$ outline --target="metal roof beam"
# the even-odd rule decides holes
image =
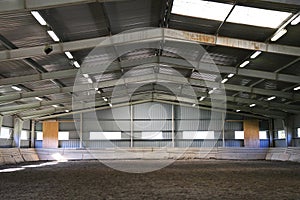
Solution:
[[[258,1],[266,2],[275,3],[284,4],[291,5],[300,6],[300,1],[298,0],[260,0]]]
[[[124,1],[126,0],[62,0],[50,0],[52,1],[46,0],[6,0],[8,1],[3,0],[5,1],[0,1],[0,13],[11,12],[18,12],[34,10],[39,10],[53,8],[59,7],[76,5],[81,4],[97,2],[102,3],[111,2]]]
[[[213,104],[209,101],[207,101],[195,102],[195,100],[184,97],[176,97],[171,95],[155,93],[154,96],[153,94],[154,99],[164,99],[173,101],[177,101],[194,104],[195,103],[200,105],[211,106],[213,105],[216,108],[224,108],[224,103],[222,102],[214,102]],[[277,111],[262,110],[258,108],[246,108],[244,107],[242,108],[239,106],[231,104],[226,104],[226,108],[234,110],[241,109],[244,111],[252,113],[257,114],[268,117],[285,118],[287,114],[283,112]]]
[[[300,47],[274,44],[270,44],[261,42],[224,37],[184,31],[172,29],[156,28],[157,29],[143,30],[130,33],[125,33],[112,36],[81,40],[69,42],[62,43],[52,44],[53,49],[53,53],[63,53],[66,51],[74,51],[83,49],[87,49],[96,47],[105,47],[115,45],[124,45],[138,43],[145,43],[163,41],[189,42],[193,42],[208,45],[218,45],[227,47],[244,49],[251,50],[259,50],[265,52],[274,53],[297,56],[300,57]],[[37,56],[44,55],[44,46],[38,46],[34,47],[30,47],[11,50],[0,51],[0,61],[9,60],[19,59]]]
[[[300,113],[300,106],[297,106],[279,103],[273,102],[269,102],[261,101],[253,99],[239,98],[238,97],[226,96],[227,103],[228,102],[232,102],[246,104],[250,105],[250,104],[254,103],[260,106],[275,110],[283,110],[288,112],[297,114]],[[45,101],[23,104],[22,105],[4,106],[0,107],[0,113],[3,115],[9,115],[16,114],[25,110],[33,109],[36,108],[40,108],[44,106],[49,106],[58,104],[63,103],[72,103],[72,99],[70,98],[63,98],[65,99],[61,99],[49,101]],[[224,95],[222,95],[214,94],[213,99],[216,100],[224,100]],[[127,95],[127,91],[121,91],[116,94],[119,96],[115,96],[112,98],[117,98],[121,96]],[[112,92],[105,92],[107,93],[102,93],[101,96],[110,97],[111,99]],[[206,93],[197,93],[196,95],[205,97],[210,98],[210,96]],[[82,101],[87,100],[88,100],[88,97],[84,96],[80,98],[76,98],[76,102],[82,100]],[[139,95],[140,93],[155,92],[159,90],[149,91],[148,89],[143,91],[139,91]],[[102,100],[102,99],[97,97],[97,95],[95,95],[95,101]],[[240,106],[239,110],[240,108],[246,106]],[[135,92],[133,91],[128,91],[131,92]]]
[[[128,83],[136,83],[141,81],[158,82],[164,80],[179,84],[185,84],[188,82],[193,86],[198,86],[205,87],[209,84],[210,87],[215,87],[219,88],[221,83],[216,82],[180,77],[172,75],[162,74],[154,74],[150,74],[142,76],[135,77],[131,77],[120,79],[99,82],[99,83],[88,84],[84,84],[80,85],[60,88],[56,88],[45,90],[38,91],[17,93],[4,95],[0,96],[0,103],[9,102],[25,98],[48,95],[51,94],[64,93],[85,91],[88,89],[96,88],[100,88],[113,87],[118,85],[122,85]],[[229,84],[224,84],[225,89],[228,90],[245,92],[255,94],[281,97],[295,101],[300,101],[300,95],[286,92],[270,90],[263,89],[244,86]]]
[[[15,77],[5,78],[0,79],[0,85],[10,85],[21,84],[29,82],[33,82],[52,79],[56,79],[76,77],[77,74],[88,74],[103,73],[105,70],[101,71],[98,69],[104,69],[107,64],[108,63],[104,63],[102,68],[100,63],[95,67],[87,67],[79,69],[72,69],[50,72],[43,73],[39,74],[29,75]],[[152,58],[141,59],[130,61],[123,61],[119,63],[112,63],[109,68],[106,72],[112,72],[119,69],[119,64],[123,68],[146,64],[151,64],[164,63],[171,64],[176,66],[188,68],[192,68],[192,64],[199,67],[198,69],[201,71],[212,72],[216,72],[214,64],[204,63],[191,62],[191,64],[185,60],[181,59],[164,57],[150,57]],[[287,74],[283,74],[275,72],[269,72],[258,70],[245,69],[241,69],[229,66],[217,66],[220,73],[234,73],[232,74],[258,78],[287,82],[292,83],[300,83],[300,76]]]
[[[291,113],[296,113],[296,114],[300,113],[300,107],[298,106],[284,104],[273,102],[268,102],[251,99],[242,98],[227,96],[227,102],[232,102],[244,104],[248,105],[240,105],[238,109],[246,108],[247,109],[250,104],[254,103],[260,106],[265,107],[269,109],[280,110]],[[7,105],[0,107],[0,113],[4,115],[9,115],[16,114],[25,110],[58,104],[63,103],[71,103],[73,99],[69,98],[61,99],[50,101],[44,101],[24,104],[20,105],[16,105],[8,106]],[[169,75],[162,75],[158,74],[156,79],[152,75],[153,80],[148,78],[152,76],[146,77],[140,77],[139,81],[147,80],[152,80],[149,83],[162,81],[167,80],[175,80],[168,84],[177,84],[181,83],[185,84],[187,82],[179,78],[181,77],[176,77]],[[210,96],[205,92],[200,92],[202,93],[197,92],[197,97],[203,96],[209,98],[216,100],[224,100],[224,95],[214,94]],[[124,96],[128,93],[124,91],[121,91],[113,94],[115,99],[119,96]],[[75,99],[77,100],[75,101],[88,100],[88,97],[84,96]],[[109,98],[111,97],[111,92],[100,94]],[[130,80],[131,83],[136,83],[133,76]],[[126,80],[126,81],[122,80],[121,83],[122,84],[126,82],[128,83],[129,79]],[[148,88],[147,91],[139,91],[139,93],[149,92]],[[201,85],[206,85],[202,80]],[[218,83],[214,85],[218,88]],[[92,89],[92,87],[89,87],[85,89]],[[157,90],[154,88],[155,92]],[[110,80],[110,84],[112,83]]]
[[[140,101],[144,100],[149,101],[153,98],[153,100],[166,100],[176,102],[184,103],[188,103],[193,104],[196,100],[185,97],[176,97],[171,95],[158,93],[156,92],[154,93],[142,94],[134,96],[133,101]],[[36,111],[24,112],[19,115],[22,119],[28,119],[34,117],[32,116],[38,117],[47,115],[59,112],[64,112],[65,109],[72,109],[71,105],[66,107],[56,108],[45,109]],[[244,111],[264,116],[269,117],[280,118],[284,118],[287,114],[283,112],[273,111],[263,111],[257,108],[244,108],[243,111]],[[73,111],[85,110],[85,112],[94,111],[93,106],[98,107],[103,107],[110,108],[107,106],[107,102],[92,102],[86,103],[76,105],[77,109]],[[129,103],[127,98],[122,97],[115,100],[118,102],[112,106],[116,107],[120,107],[120,104]],[[214,103],[214,109],[220,109],[219,111],[225,112],[225,110],[219,108],[224,108],[224,104],[221,102],[217,103]],[[210,106],[212,105],[210,101],[204,101],[200,102],[195,102],[201,106]],[[227,104],[226,107],[233,110],[240,109],[240,107],[232,104]],[[67,113],[67,115],[71,113]]]

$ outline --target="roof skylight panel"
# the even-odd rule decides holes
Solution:
[[[175,0],[173,4],[172,13],[175,14],[183,15],[200,18],[210,19],[219,21],[223,21],[226,17],[230,11],[232,7],[232,5],[228,4],[212,2],[207,1],[195,0]]]
[[[286,19],[292,15],[292,13],[278,11],[258,8],[237,5],[229,16],[226,22],[256,26],[261,27],[273,28],[274,29],[279,27]],[[175,0],[173,4],[172,13],[182,15],[200,18],[215,20],[220,21],[224,21],[232,9],[233,5],[229,4],[198,0]]]
[[[256,26],[262,27],[273,28],[274,29],[279,27],[288,17],[292,15],[292,13],[278,11],[263,9],[251,7],[240,6],[236,6],[231,14],[227,20],[229,22],[242,24]]]

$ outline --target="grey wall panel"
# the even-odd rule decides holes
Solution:
[[[195,147],[195,148],[202,147],[208,148],[209,147],[215,147],[221,144],[218,140],[176,140],[175,145],[175,146],[180,148]]]
[[[85,140],[89,140],[90,139],[90,135],[89,131],[83,131],[82,139]]]
[[[59,131],[67,131],[76,130],[76,127],[74,122],[60,122],[59,125]]]
[[[35,148],[42,148],[43,141],[41,140],[36,140],[35,143]]]
[[[9,127],[11,127],[11,129],[14,125],[13,121],[13,117],[11,116],[4,116],[3,118],[3,122],[2,126]]]
[[[226,114],[226,119],[231,120],[242,120],[245,118],[243,116],[229,113]]]
[[[154,103],[150,102],[152,103],[146,103],[142,104],[134,105],[133,109],[134,113],[134,119],[171,119],[172,113],[172,106],[167,104],[158,103]]]
[[[300,147],[300,138],[295,138],[294,141],[294,146],[296,147]]]
[[[134,131],[170,131],[172,128],[172,122],[169,120],[154,120],[152,121],[134,121]]]
[[[200,110],[195,108],[180,106],[175,106],[175,118],[178,119],[210,119],[211,117],[211,112],[207,110]]]
[[[12,147],[12,143],[14,141],[11,139],[0,139],[0,148],[3,148]]]
[[[121,107],[117,108],[109,109],[104,110],[96,111],[96,116],[97,114],[98,119],[117,119],[115,120],[122,119],[130,119],[130,106],[124,106],[126,107]],[[86,114],[85,116],[86,118],[91,117],[92,117],[92,115]]]
[[[230,140],[235,139],[235,134],[233,130],[232,131],[230,130],[226,130],[224,135],[225,137],[223,138],[228,139],[232,139]],[[222,135],[221,136],[222,138]]]
[[[225,140],[225,147],[243,147],[244,145],[244,140]]]
[[[168,132],[164,131],[163,134],[163,138],[166,139],[172,139],[172,132]]]
[[[269,146],[269,140],[268,139],[264,140],[266,139],[262,140],[260,140],[260,147],[263,148],[268,148]]]
[[[286,147],[287,145],[286,140],[284,139],[279,139],[281,140],[278,139],[276,140],[275,141],[275,147]]]
[[[87,148],[109,148],[124,147],[128,148],[130,145],[130,141],[126,141],[122,140],[116,141],[98,140],[95,140],[91,141],[85,141],[83,142],[83,146]]]
[[[28,140],[21,140],[21,145],[20,143],[21,148],[29,148],[30,141]]]
[[[42,131],[42,122],[39,122],[35,124],[35,130],[38,131]]]
[[[128,132],[122,132],[121,135],[121,139],[130,139],[130,134],[132,133]]]
[[[225,122],[224,126],[225,130],[241,131],[243,130],[243,122]]]
[[[283,130],[284,129],[283,124],[281,119],[274,119],[274,129],[277,133],[278,130]]]
[[[269,122],[267,120],[263,120],[259,122],[259,127],[261,131],[269,130]]]
[[[69,138],[70,140],[75,139],[79,139],[79,131],[69,131]]]
[[[30,120],[25,120],[23,124],[23,125],[22,129],[25,130],[30,130],[31,129],[30,124]]]
[[[176,120],[175,123],[176,130],[181,131],[190,131],[197,130],[201,131],[212,130],[222,130],[223,125],[221,120]]]
[[[209,121],[207,120],[202,121],[196,120],[176,120],[175,125],[175,129],[179,131],[188,131],[203,130],[208,130],[209,125]]]
[[[300,128],[300,115],[294,115],[294,128]]]
[[[84,130],[89,132],[92,131],[101,131],[102,128],[102,131],[130,131],[130,122],[128,121],[99,121],[89,120],[85,120],[83,124],[84,126]],[[100,125],[100,129],[99,127]]]
[[[79,148],[80,146],[80,140],[72,139],[74,140],[69,140],[67,141],[63,140],[59,141],[59,148]]]
[[[170,141],[162,140],[146,140],[142,141],[134,141],[134,145],[132,146],[137,147],[159,147],[163,148],[164,147],[170,147],[172,146],[172,142],[169,140]]]

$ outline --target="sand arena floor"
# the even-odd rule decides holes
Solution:
[[[90,199],[170,199],[257,199],[300,199],[300,164],[287,162],[249,161],[219,161],[215,160],[199,161],[177,161],[166,168],[153,172],[142,174],[131,174],[117,171],[107,167],[98,161],[73,161],[50,166],[45,166],[37,168],[26,168],[25,170],[7,173],[0,173],[0,182],[1,200],[8,199]],[[0,166],[1,170],[12,166]],[[36,164],[34,163],[28,163],[17,166]],[[131,161],[111,161],[114,162],[133,162]]]

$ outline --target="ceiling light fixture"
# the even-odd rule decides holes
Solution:
[[[31,13],[38,22],[43,26],[47,25],[47,23],[39,13],[38,11],[31,11]]]
[[[102,97],[105,102],[107,102],[108,101],[106,97]]]
[[[69,110],[65,110],[66,113],[67,111],[67,113],[71,111]]]
[[[257,104],[252,104],[248,107],[255,107],[256,105]]]
[[[296,25],[300,22],[300,13],[291,23],[291,25],[295,26]]]
[[[73,65],[77,68],[80,68],[80,63],[79,65],[78,61],[74,61]]]
[[[227,82],[229,80],[226,78],[222,80],[221,83],[223,83],[223,84]]]
[[[282,29],[278,31],[277,31],[271,39],[271,41],[275,42],[276,41],[288,32],[287,31],[286,29]]]
[[[232,73],[228,75],[228,78],[232,78],[235,74]]]
[[[194,107],[197,105],[195,104],[191,105]]]
[[[58,37],[53,30],[48,30],[47,32],[49,35],[53,40],[53,41],[58,42],[59,42],[59,38]]]
[[[300,90],[300,86],[296,87],[293,89],[295,91]]]
[[[270,97],[266,100],[270,101],[276,98],[276,96],[271,96],[273,97]]]
[[[236,110],[236,112],[240,112],[242,110]]]
[[[16,86],[12,86],[11,88],[17,91],[21,91],[22,89]]]
[[[39,97],[35,97],[36,100],[40,101],[44,100],[43,99]]]
[[[261,51],[257,51],[253,54],[252,54],[250,58],[253,59],[257,58],[262,52]]]
[[[112,105],[113,104],[109,103],[109,106],[112,107]]]
[[[57,108],[59,106],[57,105],[51,105],[55,108]]]
[[[71,53],[67,51],[66,53],[65,51],[65,55],[70,59],[73,59],[74,58],[72,54]]]
[[[88,78],[89,78],[89,75],[87,74],[83,74],[83,77]]]
[[[242,68],[249,64],[251,62],[249,61],[245,61],[239,66]]]
[[[88,82],[92,84],[93,82],[91,78],[86,79],[88,80]]]
[[[206,98],[204,97],[202,97],[198,100],[201,101],[202,101]]]

